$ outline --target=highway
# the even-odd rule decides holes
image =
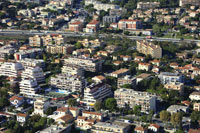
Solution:
[[[97,35],[95,33],[82,33],[72,32],[56,31],[45,31],[29,30],[14,30],[4,29],[2,30],[1,28],[0,33],[0,35],[10,36],[11,35],[29,35],[27,36],[39,35],[56,34],[61,34],[66,37],[74,36],[75,37],[82,37],[80,36],[84,37],[95,36]],[[132,40],[141,40],[146,39],[146,37],[140,36],[130,36],[115,34],[109,34],[113,36],[113,38],[116,37],[126,37]],[[174,42],[178,42],[182,41],[181,39],[169,38],[153,37],[153,39],[153,40],[158,41],[165,41]],[[191,42],[200,43],[200,40],[188,39],[184,39],[184,41],[189,42]],[[101,38],[103,38],[110,35],[108,34],[98,34],[98,36]],[[152,40],[152,39],[148,39],[148,40]]]

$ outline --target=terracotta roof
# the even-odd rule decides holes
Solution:
[[[152,64],[146,63],[141,63],[143,62],[139,63],[139,65],[143,65],[150,66]]]
[[[99,76],[95,76],[94,78],[98,78],[100,80],[105,80],[105,77],[101,75],[97,75]]]
[[[60,107],[62,108],[58,108],[57,111],[62,112],[67,112],[68,108],[66,107]]]
[[[74,22],[70,23],[70,25],[78,25],[83,24],[79,21]]]
[[[78,116],[77,119],[81,119],[86,120],[87,117],[82,116]]]
[[[18,113],[17,116],[26,117],[29,115],[22,113]]]
[[[133,130],[142,131],[148,130],[145,128],[141,127],[137,127]]]
[[[67,114],[57,119],[60,119],[64,121],[66,123],[72,120],[73,118],[73,116],[69,114]]]
[[[20,101],[23,100],[23,97],[15,96],[13,96],[9,99],[12,101],[16,100]]]
[[[189,95],[200,95],[200,92],[193,92]]]
[[[93,123],[97,120],[94,119],[89,119],[85,121]]]
[[[152,126],[158,129],[160,128],[160,126],[156,124],[150,124],[150,126]]]
[[[140,20],[136,20],[126,19],[122,19],[118,22],[124,21],[131,22],[136,22]]]
[[[95,20],[93,20],[89,23],[87,24],[91,25],[95,25],[99,23],[99,21]]]
[[[116,71],[112,72],[112,74],[117,74],[124,73],[129,71],[129,69],[122,69],[124,68],[120,69]]]
[[[78,111],[77,110],[79,109],[75,107],[70,107],[67,109],[72,110]]]
[[[189,129],[189,133],[200,133],[200,130],[198,129]]]
[[[83,111],[83,113],[94,115],[97,115],[102,116],[102,114],[101,113],[93,112]]]

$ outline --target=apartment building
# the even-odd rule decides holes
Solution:
[[[150,55],[154,58],[161,58],[162,56],[162,48],[158,45],[153,44],[153,42],[149,42],[146,40],[142,40],[144,41],[137,41],[137,51],[146,55]]]
[[[41,98],[37,98],[35,102],[34,103],[34,110],[33,114],[37,114],[43,117],[45,116],[44,112],[47,110],[50,105],[49,101],[47,100],[49,99]]]
[[[127,84],[130,84],[134,89],[136,86],[136,77],[132,77],[129,75],[127,75],[123,77],[117,79],[117,84],[118,88],[122,88],[120,87]]]
[[[38,84],[43,83],[45,82],[45,78],[44,73],[42,69],[43,68],[37,67],[27,67],[22,73],[21,75],[22,79],[31,78],[31,79],[35,79],[36,80]]]
[[[69,57],[68,59],[64,59],[64,65],[73,65],[78,67],[82,67],[84,70],[93,72],[97,72],[102,71],[102,60],[95,58],[90,58],[74,57]]]
[[[169,90],[174,90],[179,91],[179,92],[182,96],[184,93],[184,84],[179,82],[171,82],[173,83],[165,84],[164,87],[165,88]]]
[[[92,133],[112,133],[110,132],[119,133],[128,133],[130,128],[130,125],[125,123],[111,122],[113,123],[100,122],[96,122],[98,123],[94,124],[91,130]]]
[[[24,58],[26,59],[18,60],[18,62],[22,64],[24,68],[31,67],[36,67],[45,68],[45,64],[44,60],[40,59],[36,59]]]
[[[83,31],[83,23],[79,21],[75,21],[77,22],[72,22],[68,24],[69,26],[69,30],[71,31],[78,32]]]
[[[114,93],[114,97],[117,101],[118,106],[121,107],[126,107],[124,106],[128,105],[132,108],[136,105],[140,105],[141,107],[141,111],[146,113],[147,112],[151,110],[157,111],[156,110],[156,101],[157,97],[153,94],[151,94],[147,92],[145,92],[135,91],[131,89],[126,89],[122,88],[124,89],[117,89]]]
[[[92,119],[84,116],[78,116],[76,122],[75,120],[75,125],[77,129],[86,130],[88,130],[92,128],[92,126],[98,121],[96,119]]]
[[[4,76],[17,78],[21,76],[21,73],[24,69],[21,63],[13,62],[4,62],[0,67],[0,76]]]
[[[137,5],[137,9],[151,9],[158,8],[160,6],[160,2],[138,2]]]
[[[16,48],[10,44],[9,45],[5,45],[1,47],[0,48],[0,58],[4,58],[3,59],[7,56],[7,57],[14,54]]]
[[[91,22],[86,25],[86,32],[91,32],[89,33],[97,32],[99,30],[100,26],[100,22],[96,20],[92,20]]]
[[[115,71],[110,74],[110,76],[118,78],[126,75],[129,73],[129,69],[125,69],[121,68],[121,69]]]
[[[142,63],[142,62],[138,64],[138,70],[142,70],[149,71],[151,68],[151,64],[149,63]]]
[[[41,47],[43,42],[42,39],[42,37],[38,35],[36,35],[32,37],[29,37],[29,45],[33,47]]]
[[[200,1],[198,0],[179,0],[179,6],[193,5],[194,6],[200,6]]]
[[[30,3],[41,4],[42,0],[8,0],[12,3],[19,3],[17,2],[24,3]]]
[[[38,91],[40,88],[38,85],[36,80],[34,79],[21,79],[23,80],[19,83],[20,89],[20,94],[31,96],[29,95],[35,95]]]
[[[103,114],[101,113],[95,112],[83,111],[82,114],[83,117],[86,117],[91,119],[95,119],[101,121],[103,120]]]
[[[84,76],[84,69],[80,67],[75,66],[70,64],[63,66],[62,69],[62,73],[66,74],[67,75],[73,75],[82,76],[80,77]]]
[[[64,37],[62,35],[58,34],[51,34],[50,36],[50,34],[46,36],[42,36],[43,44],[44,46],[51,45],[56,44],[54,45],[59,45],[64,44]]]
[[[162,84],[170,84],[176,82],[184,83],[185,79],[183,74],[176,73],[166,72],[161,72],[158,76],[158,77],[160,80]]]
[[[85,39],[81,41],[77,41],[79,42],[85,47],[89,47],[90,46],[96,48],[96,47],[100,47],[104,46],[104,42],[103,41],[98,39],[92,40]]]
[[[53,44],[58,45],[64,44],[64,37],[62,35],[56,34],[51,34],[50,36],[50,34],[46,36],[42,36],[36,35],[32,37],[29,37],[29,42],[30,46],[37,47],[51,45],[55,45]]]
[[[112,94],[110,86],[109,86],[106,84],[101,82],[99,83],[93,83],[88,86],[84,88],[84,95],[83,100],[82,102],[88,105],[93,105],[97,102],[95,101],[100,101],[106,98],[107,97],[111,96]]]
[[[83,91],[83,87],[84,89],[86,85],[86,81],[84,77],[82,77],[75,75],[69,75],[61,73],[62,74],[55,75],[55,77],[51,77],[50,81],[50,85],[53,87],[65,90],[69,90],[71,92],[83,92],[82,89]]]
[[[15,53],[14,56],[15,60],[21,60],[27,58],[36,58],[37,56],[41,56],[42,54],[42,49],[38,48],[29,48],[31,49],[21,50],[20,51]]]
[[[46,48],[46,52],[52,54],[71,54],[74,47],[73,45],[65,44],[63,45],[47,45]]]
[[[135,20],[127,19],[123,19],[119,21],[118,24],[118,28],[124,30],[134,30],[142,28],[142,24],[140,20]]]

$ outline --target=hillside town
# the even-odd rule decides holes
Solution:
[[[200,133],[200,0],[0,0],[0,133],[82,133],[86,132],[91,133]]]

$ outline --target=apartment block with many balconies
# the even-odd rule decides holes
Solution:
[[[152,110],[156,111],[156,99],[157,99],[156,95],[146,92],[135,91],[131,89],[126,89],[122,88],[124,89],[117,89],[114,93],[114,97],[117,101],[118,107],[126,107],[124,106],[129,105],[130,108],[132,108],[136,105],[140,105],[141,107],[141,111],[147,113],[145,112],[150,112],[148,111]]]
[[[15,62],[4,62],[0,67],[0,76],[4,76],[17,78],[21,76],[21,72],[25,69],[24,68],[21,63]]]
[[[122,88],[120,87],[127,84],[130,84],[134,89],[136,86],[136,77],[132,77],[129,75],[127,75],[123,77],[117,79],[117,84],[118,88]]]
[[[102,82],[97,82],[99,83],[93,83],[88,86],[84,88],[84,97],[82,102],[88,105],[93,105],[97,102],[95,101],[100,101],[112,95],[111,88],[110,86]]]
[[[29,79],[31,78],[27,79],[22,79],[22,80],[19,85],[20,87],[20,94],[27,95],[28,96],[32,96],[36,94],[40,88],[38,85],[36,80],[34,79]]]
[[[34,110],[33,114],[37,114],[43,117],[44,116],[45,116],[44,112],[47,110],[50,105],[49,101],[47,100],[49,99],[41,98],[37,98],[35,102],[34,103]]]
[[[21,75],[22,79],[29,78],[35,79],[36,80],[38,84],[43,83],[45,82],[45,78],[44,73],[42,69],[43,68],[37,67],[29,67],[24,70],[26,71],[23,71]]]
[[[160,6],[160,2],[138,2],[137,4],[137,8],[140,9],[149,9],[158,8]]]
[[[69,58],[64,60],[64,65],[70,65],[70,64],[78,67],[82,67],[84,70],[94,72],[98,72],[102,70],[102,60],[94,58],[90,58],[74,57],[69,57]]]
[[[71,75],[84,76],[84,69],[78,66],[73,65],[71,64],[67,64],[69,65],[64,65],[62,68],[62,73],[64,74]]]
[[[18,60],[19,64],[20,63],[25,67],[23,68],[32,67],[37,67],[44,68],[45,66],[45,64],[44,60],[41,59],[37,59],[25,58],[26,59]]]
[[[61,73],[62,74],[55,75],[55,77],[51,77],[50,81],[50,85],[55,88],[66,90],[70,91],[71,92],[82,92],[83,88],[85,88],[86,84],[86,81],[84,77],[82,77],[75,75],[69,75]]]
[[[161,58],[162,56],[162,48],[158,45],[153,44],[153,42],[150,42],[146,40],[142,40],[144,41],[137,41],[137,51],[146,55],[150,55],[154,58]]]

